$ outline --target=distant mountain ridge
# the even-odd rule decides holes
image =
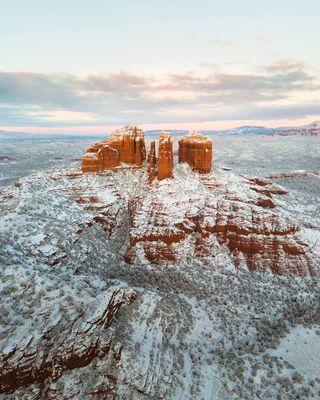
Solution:
[[[224,136],[267,135],[292,136],[320,136],[320,121],[316,121],[304,126],[269,128],[262,126],[249,126],[251,125],[242,126],[225,130],[199,130],[200,133],[209,134],[215,134]],[[9,139],[14,140],[32,138],[34,139],[39,137],[45,139],[53,138],[56,140],[62,140],[68,137],[72,137],[75,140],[90,138],[95,137],[98,139],[103,138],[109,134],[97,134],[95,133],[82,135],[76,134],[57,134],[43,133],[39,134],[35,133],[15,132],[11,132],[0,130],[0,140],[4,140]],[[170,129],[160,130],[149,130],[145,131],[146,136],[158,136],[163,131],[170,132],[173,137],[188,135],[189,130],[178,130]]]
[[[226,130],[216,131],[217,130],[211,131],[200,131],[203,133],[208,133],[226,135],[269,135],[292,136],[292,135],[299,136],[320,136],[320,121],[316,121],[308,125],[295,127],[287,127],[269,128],[261,126],[243,126]]]
[[[276,134],[285,136],[289,135],[306,136],[320,136],[320,121],[316,121],[308,125],[297,127],[287,127],[277,128],[276,130]]]
[[[225,130],[200,130],[199,132],[206,134],[216,134],[226,136],[253,135],[269,135],[292,136],[292,135],[299,136],[320,136],[320,121],[316,121],[308,125],[295,127],[287,127],[269,128],[262,126],[242,126]],[[188,131],[184,130],[166,130],[174,136],[186,135]],[[153,135],[159,134],[161,130],[151,130],[146,132],[146,134]]]

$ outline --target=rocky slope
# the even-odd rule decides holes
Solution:
[[[133,197],[129,202],[131,215],[130,246],[125,256],[127,261],[132,263],[147,260],[151,262],[185,260],[193,256],[210,259],[214,266],[215,256],[220,253],[222,248],[232,267],[254,270],[269,270],[277,274],[292,273],[302,275],[316,275],[319,271],[319,258],[313,246],[319,246],[310,240],[309,232],[287,215],[283,215],[277,211],[275,196],[287,193],[282,188],[271,184],[269,180],[240,178],[228,172],[218,169],[213,173],[200,176],[191,172],[185,164],[176,168],[174,180],[167,180],[162,183],[155,182],[151,188],[147,187],[139,197]]]
[[[279,198],[285,199],[285,190],[267,180],[239,177],[217,166],[212,174],[200,176],[181,163],[174,171],[175,178],[149,184],[147,169],[121,169],[93,174],[84,174],[59,168],[29,176],[0,192],[1,291],[0,334],[0,395],[5,399],[179,399],[270,399],[315,398],[319,393],[318,352],[320,288],[317,268],[319,264],[319,230],[305,227],[278,206]],[[297,356],[293,359],[284,351],[287,341]],[[304,343],[294,346],[301,336]],[[311,348],[316,358],[309,357]]]

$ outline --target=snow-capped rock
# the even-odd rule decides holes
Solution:
[[[309,371],[317,371],[318,349],[314,346],[314,358],[303,350],[315,344],[319,323],[319,280],[317,276],[297,276],[296,272],[303,274],[306,270],[283,270],[292,274],[280,276],[270,273],[266,260],[230,249],[235,232],[246,242],[251,237],[261,242],[273,238],[292,247],[284,256],[288,264],[300,257],[290,253],[292,249],[304,249],[306,254],[299,255],[314,260],[319,256],[319,233],[317,229],[307,229],[278,207],[277,193],[285,191],[267,180],[249,180],[217,167],[212,174],[200,177],[182,163],[175,171],[175,178],[149,184],[147,171],[121,169],[94,174],[81,174],[76,169],[57,167],[20,179],[19,184],[3,188],[0,193],[0,393],[3,400],[62,399],[107,399],[226,400],[266,398],[276,399],[315,398],[319,389],[319,379]],[[134,249],[137,260],[134,264],[126,264],[122,258],[133,244],[129,241],[148,230],[168,241],[183,233],[185,238],[172,244],[177,261],[150,262],[138,248]],[[299,340],[296,333],[297,325],[306,345],[293,347],[300,355],[294,360],[286,353],[285,340]],[[203,249],[209,249],[210,254],[196,254],[196,239],[203,239],[200,231],[209,232],[210,243],[197,243]],[[262,199],[271,199],[275,205],[272,209],[256,204]],[[252,265],[260,265],[268,268],[264,272],[248,271]],[[158,223],[167,219],[170,234]],[[212,227],[219,227],[218,232],[210,232]]]

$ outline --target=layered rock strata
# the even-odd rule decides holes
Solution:
[[[116,131],[109,137],[103,141],[96,143],[88,148],[82,159],[82,172],[92,172],[101,171],[105,169],[117,167],[122,162],[130,164],[134,164],[137,166],[141,166],[146,157],[146,153],[144,135],[143,131],[137,127],[127,126],[120,130]]]
[[[207,173],[211,171],[212,159],[212,140],[208,137],[202,134],[193,132],[179,140],[179,163],[188,163],[192,169],[200,173]]]
[[[121,359],[121,348],[117,348],[106,332],[119,311],[120,307],[131,304],[136,298],[136,292],[126,292],[120,289],[115,289],[106,300],[106,304],[99,314],[87,321],[80,317],[73,324],[69,329],[63,332],[52,332],[53,327],[44,329],[42,337],[31,337],[25,345],[17,343],[9,353],[0,353],[0,393],[10,393],[22,387],[27,387],[34,384],[42,386],[44,390],[42,398],[62,398],[54,395],[54,387],[51,394],[50,385],[75,369],[86,367],[96,359],[109,359],[110,369]]]
[[[159,140],[158,161],[158,180],[162,180],[164,179],[173,177],[173,140],[171,135],[164,132],[160,134]]]
[[[127,262],[134,263],[147,259],[151,263],[174,261],[182,261],[196,256],[218,267],[220,258],[223,253],[222,267],[230,266],[252,270],[269,270],[278,275],[288,274],[315,275],[319,273],[319,257],[312,252],[317,243],[309,243],[308,235],[297,221],[280,213],[272,197],[272,193],[281,193],[280,189],[270,184],[264,186],[265,193],[258,192],[259,186],[248,180],[235,178],[232,174],[224,173],[222,181],[218,176],[189,174],[181,176],[180,166],[175,173],[175,179],[163,185],[155,187],[141,197],[132,199],[130,207],[132,226],[130,230],[130,245],[125,257]]]

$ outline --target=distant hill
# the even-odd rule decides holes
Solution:
[[[320,121],[317,121],[305,126],[295,127],[283,127],[275,129],[275,134],[285,136],[291,135],[304,136],[320,136]]]
[[[320,136],[320,121],[316,121],[308,125],[295,127],[287,127],[269,128],[262,126],[242,126],[225,130],[200,130],[199,132],[206,134],[215,134],[225,136],[234,136],[263,135],[297,136]],[[57,141],[60,140],[83,140],[95,137],[98,141],[109,135],[107,134],[78,135],[74,134],[41,134],[17,132],[8,132],[0,130],[0,140],[19,140],[34,139],[51,140],[53,139]],[[174,130],[166,129],[165,132],[170,132],[175,137],[187,135],[189,130]],[[162,130],[147,130],[145,132],[146,136],[154,136],[158,137]]]
[[[226,136],[233,136],[246,135],[272,135],[289,136],[293,135],[300,136],[320,136],[320,122],[318,121],[312,123],[308,125],[296,127],[289,127],[269,128],[262,126],[242,126],[225,130],[200,130],[199,132],[206,134],[216,134]],[[186,130],[170,130],[163,130],[169,132],[174,136],[182,136],[187,134],[189,132]],[[161,130],[149,130],[145,132],[147,136],[158,136]]]
[[[320,136],[320,122],[318,121],[305,126],[293,127],[268,128],[261,126],[243,126],[226,130],[217,131],[215,130],[202,131],[200,132],[208,134],[233,135],[269,135],[292,136],[292,135],[299,136]]]
[[[238,127],[226,130],[218,131],[212,130],[214,131],[200,131],[203,133],[207,133],[225,135],[268,135],[274,132],[272,128],[268,128],[261,126],[240,126],[242,127]]]

